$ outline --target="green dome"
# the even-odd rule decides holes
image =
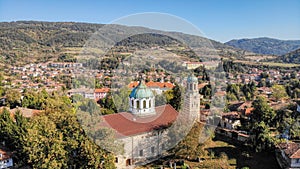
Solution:
[[[134,88],[129,96],[131,98],[140,99],[145,98],[154,97],[153,92],[143,83],[145,82],[140,82],[138,86]]]
[[[187,81],[187,82],[191,83],[192,82],[198,82],[197,76],[196,78],[193,74],[192,74],[188,76]]]

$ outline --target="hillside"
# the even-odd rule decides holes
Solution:
[[[57,60],[60,56],[65,57],[65,55],[72,57],[81,52],[83,46],[93,33],[102,27],[104,24],[77,23],[73,22],[50,22],[28,21],[18,21],[16,22],[0,22],[0,63],[5,64],[11,64],[15,65],[36,62],[41,62],[52,60]],[[196,46],[206,50],[208,54],[215,53],[224,57],[243,58],[248,52],[228,46],[216,41],[207,39],[202,37],[175,32],[169,32],[167,33],[181,38],[192,46]],[[152,46],[154,45],[167,46],[170,51],[190,57],[194,56],[194,53],[184,48],[174,48],[182,42],[180,42],[168,37],[157,36],[152,34],[142,35],[140,36],[146,36],[146,38],[139,37],[134,39],[138,42],[132,42],[134,38],[128,38],[117,44],[121,50],[117,50],[124,53],[122,46],[128,46],[131,42],[131,47],[135,48],[143,46]],[[141,29],[146,32],[151,30],[151,29],[140,27],[130,27],[118,25],[114,25],[114,30],[108,32],[108,36],[113,39],[124,34],[129,32],[134,33]],[[212,44],[210,45],[203,43],[208,41]],[[124,51],[128,53],[128,48]],[[159,33],[163,31],[155,31]]]
[[[232,40],[225,43],[226,44],[231,46],[237,48],[249,51],[260,54],[281,55],[291,52],[299,48],[300,48],[300,40],[281,40],[263,37],[263,38],[244,39]]]
[[[296,50],[286,54],[278,57],[279,58],[275,60],[280,61],[286,63],[293,63],[300,64],[300,48]]]

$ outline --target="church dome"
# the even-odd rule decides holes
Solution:
[[[141,81],[138,86],[134,88],[129,96],[131,98],[140,99],[145,98],[149,98],[154,97],[153,92],[152,93],[151,89],[148,88],[143,81]]]
[[[193,74],[191,75],[189,75],[187,79],[187,82],[191,83],[192,82],[198,82],[197,76],[196,78]]]

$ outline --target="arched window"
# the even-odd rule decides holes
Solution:
[[[143,103],[143,108],[146,108],[146,100],[144,100]]]
[[[192,83],[190,83],[190,90],[194,89],[193,88]]]
[[[133,108],[134,106],[134,100],[131,100],[131,104]]]
[[[194,90],[196,90],[196,84],[194,84]]]
[[[137,105],[136,107],[137,107],[138,110],[140,108],[140,104],[139,100],[136,101]]]
[[[149,108],[151,108],[151,102],[152,100],[150,98],[149,103]]]

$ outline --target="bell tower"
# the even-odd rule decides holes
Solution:
[[[198,88],[198,80],[192,73],[187,77],[186,86],[186,90],[184,98],[184,111],[185,113],[189,113],[190,117],[191,117],[197,121],[200,121],[200,96]]]

